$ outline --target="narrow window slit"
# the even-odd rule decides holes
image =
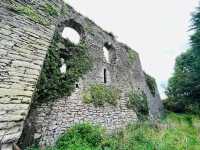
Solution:
[[[107,71],[108,70],[104,69],[104,83],[107,83]]]
[[[74,85],[77,87],[75,88],[79,88],[79,84]]]

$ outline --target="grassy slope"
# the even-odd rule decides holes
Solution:
[[[199,150],[200,148],[200,121],[197,117],[189,115],[179,115],[171,113],[168,116],[161,121],[162,123],[155,126],[150,125],[148,122],[136,125],[130,125],[124,132],[124,136],[119,139],[123,142],[119,145],[119,150],[121,146],[122,148],[120,149],[135,150]]]
[[[131,124],[125,129],[116,133],[111,136],[105,135],[103,131],[98,127],[94,127],[90,125],[86,124],[77,125],[68,131],[68,134],[65,134],[57,143],[57,147],[53,150],[200,150],[200,118],[192,115],[180,114],[169,113],[166,117],[162,119],[160,124],[153,125],[148,122],[143,122],[135,124]]]

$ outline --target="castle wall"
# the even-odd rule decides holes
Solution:
[[[117,106],[104,105],[106,107],[95,107],[91,104],[84,104],[81,99],[82,99],[81,94],[81,90],[77,89],[70,97],[66,97],[59,99],[52,103],[40,105],[36,109],[32,110],[32,116],[36,115],[34,124],[35,128],[35,132],[34,136],[35,140],[39,142],[41,145],[53,145],[58,138],[70,127],[78,123],[88,122],[93,124],[100,125],[109,131],[120,128],[125,127],[129,123],[137,120],[137,117],[133,110],[130,110],[125,107],[122,102]],[[124,97],[122,101],[125,99]]]
[[[8,1],[2,0],[0,10],[0,72],[0,140],[2,139],[3,143],[10,143],[17,142],[22,132],[26,118],[30,109],[31,109],[27,120],[31,119],[31,125],[35,130],[33,134],[34,138],[39,140],[40,144],[53,144],[60,135],[69,127],[75,123],[86,121],[96,124],[100,124],[110,130],[126,126],[129,122],[137,120],[136,113],[126,107],[129,91],[134,89],[144,91],[148,99],[149,113],[152,118],[157,118],[161,115],[162,107],[158,91],[154,97],[148,88],[137,52],[134,51],[134,57],[133,61],[129,62],[129,52],[130,48],[124,44],[118,42],[111,33],[107,33],[91,21],[78,13],[69,6],[65,9],[66,14],[59,14],[59,17],[50,17],[51,23],[46,26],[35,22],[24,16],[10,10]],[[70,97],[64,97],[53,101],[40,104],[34,101],[31,107],[33,93],[42,68],[42,65],[56,28],[61,32],[65,26],[69,26],[70,20],[77,24],[71,27],[77,30],[87,45],[90,55],[93,60],[93,69],[85,75],[79,82],[79,87],[72,93]],[[96,108],[91,104],[83,104],[81,95],[82,91],[87,89],[92,84],[99,83],[104,84],[104,69],[107,70],[107,84],[116,87],[121,90],[121,98],[117,106],[113,106],[107,105],[101,108]],[[110,55],[113,59],[108,64],[103,54],[103,48],[107,42],[113,47],[110,51]],[[61,1],[49,1],[49,2],[59,4],[56,9],[61,10]],[[38,10],[43,1],[36,0],[37,6],[33,6]],[[23,0],[17,0],[24,2]],[[46,16],[45,12],[43,15]]]
[[[148,99],[150,111],[150,116],[159,117],[162,106],[160,100],[159,94],[156,90],[156,96],[152,95],[147,85],[137,52],[132,50],[126,45],[117,41],[114,37],[97,26],[92,22],[79,14],[69,7],[67,15],[62,18],[58,28],[60,35],[64,27],[68,26],[70,21],[75,22],[78,29],[72,26],[70,26],[78,31],[88,47],[88,51],[92,59],[93,67],[90,72],[89,72],[79,81],[78,86],[72,94],[71,96],[57,99],[52,102],[40,104],[41,103],[35,103],[31,109],[30,118],[34,127],[34,138],[41,144],[48,145],[52,145],[68,128],[77,123],[88,122],[95,124],[99,124],[106,128],[108,131],[112,131],[116,129],[125,127],[129,123],[137,120],[136,113],[132,110],[127,108],[128,94],[131,90],[137,90],[144,91]],[[103,84],[115,87],[121,91],[121,98],[116,106],[112,106],[107,104],[103,107],[96,107],[92,104],[87,104],[83,103],[83,92],[89,88],[93,84]],[[107,42],[111,46],[108,49],[111,61],[107,62],[103,52],[103,48]],[[106,69],[107,75],[107,83],[104,83],[104,69]],[[129,57],[130,49],[133,53],[134,57],[131,61]]]
[[[17,141],[20,137],[22,132],[24,120],[28,114],[34,89],[39,76],[44,59],[55,30],[55,25],[51,25],[46,26],[36,23],[25,16],[20,15],[13,10],[10,1],[5,0],[1,0],[0,3],[0,143],[12,143]],[[6,144],[2,149],[7,148]],[[12,146],[8,145],[8,149]]]

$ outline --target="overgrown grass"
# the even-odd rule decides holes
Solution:
[[[93,103],[95,107],[99,106],[103,106],[106,103],[108,103],[112,105],[116,105],[118,101],[120,98],[120,91],[116,88],[107,86],[100,84],[93,84],[95,85],[91,85],[91,87],[86,91],[82,93],[83,97],[83,101],[86,103]]]
[[[62,136],[57,142],[56,146],[51,149],[58,150],[200,150],[200,118],[192,115],[180,114],[169,113],[166,117],[162,119],[160,123],[152,124],[148,121],[135,123],[128,125],[127,128],[112,134],[113,135],[106,135],[104,131],[100,127],[91,125],[86,123],[87,124],[82,124],[76,125],[70,129],[69,129],[67,133]]]
[[[129,125],[122,133],[118,133],[117,135],[114,135],[114,141],[117,140],[117,144],[114,149],[133,150],[199,150],[200,146],[200,121],[197,117],[189,115],[179,115],[171,113],[165,119],[164,118],[160,124],[156,124],[154,125],[148,122],[143,122],[136,124]]]

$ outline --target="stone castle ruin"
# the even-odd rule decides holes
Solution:
[[[124,127],[130,122],[138,120],[137,112],[133,109],[129,108],[127,104],[129,100],[130,91],[136,91],[141,93],[145,96],[148,106],[148,115],[150,119],[155,120],[161,116],[163,108],[157,88],[154,79],[143,72],[138,53],[126,45],[117,41],[112,33],[108,33],[99,27],[93,22],[80,14],[61,0],[1,0],[0,3],[0,143],[1,149],[12,149],[13,143],[29,145],[31,141],[36,141],[40,144],[45,145],[53,145],[60,135],[65,132],[67,128],[77,123],[88,122],[101,125],[109,131]],[[66,28],[75,30],[80,35],[80,41],[76,43],[71,42],[69,37],[63,37],[63,32]],[[94,89],[106,92],[110,90],[112,102],[105,98],[105,104],[101,101],[93,101],[94,97],[99,95],[95,93]],[[149,78],[152,84],[149,84]]]

